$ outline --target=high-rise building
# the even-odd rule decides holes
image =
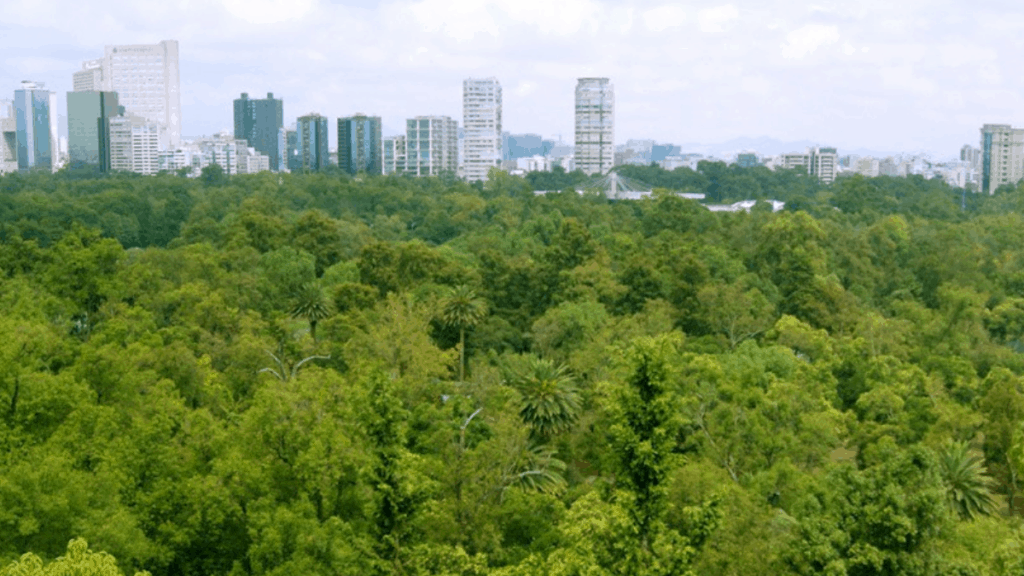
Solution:
[[[120,114],[117,94],[113,92],[91,91],[67,92],[69,162],[72,167],[95,166],[102,172],[110,171],[110,159],[109,155],[110,141],[109,130],[110,119]]]
[[[126,110],[161,125],[161,148],[176,147],[181,139],[181,115],[178,41],[166,40],[157,44],[106,46],[103,59],[83,62],[83,69],[73,74],[74,91],[113,91],[118,93],[119,102]]]
[[[352,175],[361,172],[379,175],[383,173],[382,158],[382,126],[380,117],[357,114],[351,117],[339,118],[337,126],[338,148],[338,165],[340,169]]]
[[[492,77],[483,79],[465,79],[463,86],[463,127],[465,131],[465,138],[463,144],[463,162],[465,178],[469,181],[486,181],[489,170],[494,167],[500,167],[502,159],[502,89],[498,80]]]
[[[0,174],[13,172],[18,169],[17,156],[17,132],[13,101],[4,99],[0,99]]]
[[[742,152],[737,155],[736,164],[738,167],[745,168],[750,168],[761,165],[755,152]]]
[[[18,169],[22,171],[33,170],[45,170],[54,172],[59,168],[58,149],[58,125],[56,99],[56,93],[46,90],[43,83],[24,81],[21,89],[15,90],[14,105]]]
[[[775,163],[776,166],[786,169],[804,167],[808,175],[816,176],[822,182],[828,184],[834,181],[837,172],[838,160],[838,154],[836,148],[830,147],[811,147],[804,153],[792,153],[782,154]]]
[[[382,167],[382,171],[384,175],[395,174],[401,174],[405,172],[406,156],[406,135],[399,135],[392,137],[383,139]]]
[[[285,130],[285,137],[286,161],[284,162],[289,172],[297,172],[302,170],[302,165],[298,147],[298,135],[297,125]]]
[[[110,155],[110,170],[132,172],[144,175],[156,174],[160,169],[160,144],[165,140],[163,136],[164,128],[162,124],[133,113],[127,112],[120,116],[109,119]]]
[[[415,176],[437,176],[443,173],[456,174],[458,169],[458,122],[447,116],[420,116],[407,120],[406,141],[406,173]]]
[[[281,169],[282,158],[285,152],[281,146],[281,130],[283,126],[283,100],[273,98],[273,93],[268,93],[266,99],[250,99],[247,93],[242,93],[241,98],[234,100],[234,138],[246,140],[251,147],[269,158],[271,169],[276,171]]]
[[[809,150],[810,158],[810,174],[816,176],[822,182],[826,184],[830,184],[835,180],[838,163],[838,156],[837,149],[833,147],[816,147]]]
[[[992,195],[1001,184],[1015,184],[1024,178],[1024,129],[1015,129],[1008,125],[986,124],[981,128],[981,191]]]
[[[614,89],[608,78],[578,78],[575,94],[575,166],[589,175],[606,173],[612,168],[614,159]]]
[[[297,142],[298,170],[303,171],[309,170],[314,171],[322,170],[328,166],[329,162],[328,131],[328,119],[316,113],[312,113],[298,118],[296,133]]]
[[[73,91],[77,92],[88,91],[103,91],[104,87],[103,65],[104,59],[98,59],[82,62],[82,70],[73,73]]]

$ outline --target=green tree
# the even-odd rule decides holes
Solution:
[[[576,384],[565,365],[557,365],[550,360],[531,356],[525,365],[516,370],[512,368],[506,376],[506,381],[519,392],[521,397],[519,414],[521,419],[531,429],[531,438],[542,444],[550,440],[553,436],[569,431],[578,420],[581,409],[581,402]]]
[[[35,554],[27,553],[18,560],[4,567],[0,567],[0,576],[123,576],[114,557],[104,552],[94,552],[89,549],[88,544],[83,538],[75,538],[68,543],[66,554],[46,564]],[[148,572],[137,572],[135,576],[149,576]]]
[[[990,490],[992,483],[984,468],[981,456],[971,454],[967,443],[954,441],[945,446],[939,454],[939,472],[947,491],[947,497],[951,510],[964,520],[970,520],[977,516],[990,514],[993,508],[993,503]]]
[[[310,326],[310,334],[316,343],[316,327],[318,322],[330,316],[331,312],[330,301],[327,297],[323,288],[319,283],[313,282],[304,284],[298,291],[294,298],[294,302],[290,312],[292,317],[306,320]]]
[[[459,330],[460,340],[459,380],[464,382],[465,364],[465,331],[477,324],[486,316],[487,308],[485,301],[478,297],[475,290],[464,284],[452,288],[441,303],[441,319],[446,325]]]

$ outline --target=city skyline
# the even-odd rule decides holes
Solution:
[[[574,0],[556,4],[527,0],[508,5],[496,2],[329,2],[322,0],[292,2],[223,0],[200,13],[183,4],[113,1],[102,4],[45,0],[8,7],[0,17],[4,55],[0,84],[13,90],[24,79],[41,81],[58,94],[72,90],[72,74],[107,45],[155,43],[172,37],[180,42],[183,136],[193,137],[231,128],[231,102],[242,92],[276,94],[285,101],[286,125],[312,110],[333,119],[359,112],[382,116],[386,134],[401,132],[403,120],[420,115],[461,116],[461,89],[464,78],[497,76],[505,87],[503,118],[506,131],[573,138],[573,87],[578,77],[610,77],[616,86],[616,142],[645,137],[664,142],[720,142],[744,136],[813,141],[843,149],[924,150],[951,157],[964,144],[978,141],[978,127],[987,123],[1024,125],[1024,81],[1015,72],[1016,33],[1024,19],[1024,10],[928,2],[869,2],[794,7],[780,3],[683,3]]]

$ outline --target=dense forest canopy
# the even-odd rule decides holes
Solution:
[[[521,179],[499,172],[481,186],[443,178],[356,177],[334,174],[228,176],[209,168],[200,178],[19,174],[0,178],[0,576],[148,571],[154,576],[309,574],[494,575],[892,574],[1008,576],[1024,573],[1024,355],[1024,188],[1005,187],[989,198],[950,188],[939,180],[844,177],[827,186],[802,173],[702,162],[697,170],[623,166],[622,175],[657,187],[649,199],[615,202],[594,191],[575,192],[579,173],[532,173]],[[760,203],[749,213],[714,213],[674,191],[703,192],[710,203],[762,198],[787,202],[782,213]]]

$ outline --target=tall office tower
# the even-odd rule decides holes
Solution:
[[[981,191],[992,195],[1001,184],[1015,184],[1024,177],[1024,129],[1015,129],[1008,125],[985,124],[981,129]]]
[[[302,171],[309,170],[316,171],[326,168],[329,163],[328,134],[328,119],[316,113],[312,113],[305,116],[299,117],[297,121],[296,138],[298,169]]]
[[[250,99],[247,93],[242,93],[240,99],[234,100],[234,139],[245,139],[250,146],[270,159],[271,169],[276,171],[281,169],[281,161],[285,151],[280,148],[280,137],[283,126],[283,100],[273,98],[273,93],[268,93],[266,99]]]
[[[614,153],[614,89],[608,78],[579,78],[575,93],[575,166],[589,175],[606,173],[613,167]]]
[[[406,143],[406,173],[415,176],[437,176],[444,172],[456,175],[458,168],[458,125],[456,121],[447,116],[419,116],[407,120]]]
[[[73,74],[74,91],[113,91],[118,93],[119,102],[127,111],[159,124],[163,127],[160,145],[164,149],[177,146],[181,137],[181,115],[178,41],[166,40],[157,44],[106,46],[103,59],[84,62],[82,70]]]
[[[102,173],[110,170],[109,149],[110,145],[109,130],[109,120],[119,114],[118,96],[113,92],[91,91],[67,92],[69,161],[72,167],[82,167],[88,165],[97,166]]]
[[[406,135],[399,135],[397,136],[383,139],[382,167],[382,171],[384,175],[404,173],[406,160]]]
[[[78,71],[73,74],[73,91],[77,92],[84,91],[102,91],[104,86],[103,63],[103,59],[89,60],[82,63],[82,70]]]
[[[465,171],[465,178],[469,181],[486,181],[488,172],[493,167],[500,167],[502,158],[502,88],[496,77],[482,79],[465,79],[463,85],[463,127],[465,131],[465,137],[463,145],[463,163]]]
[[[351,117],[338,119],[338,165],[340,169],[351,174],[362,172],[379,175],[383,173],[382,158],[382,131],[381,118],[377,116],[366,116],[359,113]]]
[[[54,172],[58,169],[58,139],[56,93],[46,90],[43,83],[24,81],[21,89],[15,90],[14,104],[18,169],[22,171],[33,170],[46,170]]]
[[[17,158],[17,136],[16,121],[14,110],[13,101],[4,99],[0,99],[0,174],[13,172],[18,169]]]
[[[110,170],[134,172],[145,175],[156,174],[160,169],[160,144],[165,138],[163,137],[164,127],[159,123],[129,112],[123,115],[111,118],[109,122],[110,146]]]

